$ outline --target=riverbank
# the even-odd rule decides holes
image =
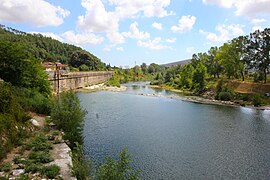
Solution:
[[[270,105],[268,105],[257,107],[250,105],[244,106],[236,102],[232,101],[224,101],[212,99],[209,99],[204,97],[189,95],[188,96],[184,94],[192,94],[178,89],[174,89],[170,87],[166,87],[155,85],[149,85],[149,87],[156,88],[164,89],[167,90],[181,94],[181,95],[164,96],[156,94],[140,94],[146,96],[158,97],[162,97],[174,99],[179,99],[185,101],[197,103],[204,104],[222,105],[229,106],[240,107],[244,107],[256,109],[261,110],[270,110]]]
[[[127,88],[126,86],[122,86],[122,84],[120,87],[114,86],[108,86],[103,83],[99,84],[98,84],[84,87],[80,89],[78,89],[78,91],[89,92],[101,90],[108,91],[117,92],[121,92],[126,90]]]
[[[29,125],[32,129],[32,133],[29,138],[25,139],[22,145],[18,146],[8,153],[6,158],[1,162],[0,171],[0,177],[5,177],[11,179],[48,179],[67,179],[76,180],[72,173],[72,169],[73,165],[71,155],[70,157],[71,150],[62,138],[63,132],[55,129],[53,125],[48,125],[45,121],[46,116],[30,112],[29,115],[33,118],[29,121]]]

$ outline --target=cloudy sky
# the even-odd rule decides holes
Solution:
[[[99,57],[103,61],[112,65],[120,66],[134,66],[145,62],[149,64],[153,62],[161,64],[190,58],[193,53],[204,52],[208,50],[211,46],[219,46],[231,39],[240,35],[244,35],[248,34],[256,29],[263,29],[270,26],[270,0],[0,0],[0,23],[30,33],[40,33],[62,41],[80,46]]]

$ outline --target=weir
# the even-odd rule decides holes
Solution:
[[[95,84],[105,82],[111,78],[114,72],[110,71],[105,71],[79,72],[75,72],[59,71],[55,70],[57,71],[46,72],[50,75],[49,76],[48,80],[52,82],[51,85],[52,88],[54,93],[60,93],[64,91],[72,90],[84,87],[91,84]]]

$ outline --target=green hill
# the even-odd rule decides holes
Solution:
[[[78,65],[86,64],[85,65],[89,66],[88,70],[103,70],[105,67],[105,65],[99,58],[83,49],[74,45],[63,43],[50,37],[46,37],[40,34],[31,34],[24,32],[2,25],[0,25],[0,41],[3,42],[7,41],[11,42],[18,43],[24,46],[27,51],[34,57],[38,59],[42,62],[47,61],[55,62],[59,62],[70,65],[77,68],[78,63],[70,63],[71,59],[77,61],[82,62]],[[89,67],[93,64],[98,65],[95,67]],[[77,55],[86,55],[86,57],[79,56]]]

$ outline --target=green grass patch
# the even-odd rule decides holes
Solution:
[[[60,167],[56,165],[49,165],[51,166],[46,166],[42,168],[41,173],[45,175],[50,179],[54,179],[59,173],[60,171]]]
[[[10,163],[7,163],[5,164],[0,167],[0,171],[9,172],[11,170],[12,166]]]
[[[50,152],[44,151],[34,151],[30,153],[29,156],[29,160],[30,160],[36,163],[48,163],[52,161],[53,161],[53,159],[49,153]]]

